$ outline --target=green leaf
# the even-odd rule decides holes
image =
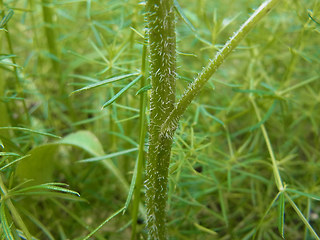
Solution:
[[[14,12],[11,8],[8,12],[3,18],[0,23],[0,28],[3,28],[9,21],[12,17],[14,13]]]
[[[133,73],[129,74],[118,76],[104,80],[100,81],[96,83],[94,83],[80,89],[73,91],[71,94],[77,93],[82,91],[89,90],[95,88],[111,83],[126,79],[127,78],[134,76],[136,76],[140,73]]]
[[[284,208],[285,210],[285,203],[284,194],[282,191],[279,196],[278,211],[278,228],[279,232],[282,237],[283,239],[284,237],[284,219],[285,213]]]
[[[4,149],[4,145],[0,137],[0,147]]]
[[[43,184],[27,187],[24,188],[19,190],[15,190],[13,194],[14,195],[28,192],[37,190],[38,191],[42,192],[41,190],[55,191],[58,192],[71,194],[76,195],[80,197],[80,195],[79,193],[69,189],[67,189],[61,186],[68,186],[67,184],[61,183],[46,183],[44,184]]]
[[[2,171],[8,167],[26,158],[30,156],[28,155],[21,157],[12,161],[4,166],[0,168],[0,171]]]
[[[113,153],[102,156],[91,158],[80,160],[79,162],[83,163],[84,162],[94,162],[103,160],[119,156],[130,153],[136,151],[138,151],[138,148],[133,148],[129,149]]]
[[[31,179],[36,180],[32,183],[38,184],[52,181],[52,176],[54,169],[54,161],[55,155],[58,151],[58,146],[69,145],[74,146],[84,150],[90,154],[94,156],[99,156],[104,155],[104,151],[101,144],[94,134],[88,131],[78,131],[80,132],[73,133],[58,141],[54,143],[46,144],[36,147],[31,150],[26,154],[30,155],[22,161],[18,163],[16,171],[17,176],[23,179]]]
[[[315,21],[315,18],[312,17],[310,13],[311,12],[313,11],[309,10],[308,13],[309,18],[315,23],[320,26],[320,21],[319,23],[316,19]]]
[[[302,192],[294,189],[286,188],[287,193],[288,192],[291,192],[297,194],[301,196],[306,196],[304,197],[310,198],[315,200],[320,201],[320,196],[312,194]]]
[[[315,238],[315,239],[320,240],[319,236],[317,234],[308,221],[300,210],[290,197],[286,192],[285,195],[285,196],[290,204],[296,212],[299,217],[301,220],[310,231]]]
[[[14,240],[14,238],[11,231],[10,227],[7,220],[6,213],[5,214],[6,210],[5,205],[2,201],[1,203],[0,215],[1,223],[2,228],[7,240]]]
[[[101,156],[105,154],[102,146],[100,142],[96,136],[92,133],[89,131],[78,131],[78,132],[67,135],[67,136],[59,141],[58,144],[65,144],[74,146],[82,149],[94,156]]]
[[[114,102],[116,100],[126,91],[136,83],[139,81],[142,76],[143,75],[139,75],[137,78],[132,81],[127,85],[123,88],[108,101],[101,107],[104,108],[108,106]]]
[[[26,128],[18,127],[0,127],[0,131],[3,130],[10,130],[8,129],[14,130],[27,131],[25,132],[35,133],[41,135],[57,138],[62,138],[56,135],[40,131],[30,129]]]
[[[117,215],[125,210],[125,207],[122,207],[122,208],[118,210],[118,211],[113,214],[103,222],[94,230],[83,239],[83,240],[87,240],[88,239],[92,236],[100,229],[108,222]]]
[[[138,95],[151,89],[153,87],[151,85],[147,85],[139,89],[136,93],[136,95]]]
[[[177,0],[174,0],[174,4],[175,10],[176,10],[178,14],[187,25],[193,32],[196,32],[196,29],[195,28],[189,20],[185,15],[183,11],[183,10],[179,4]]]
[[[54,144],[47,144],[39,146],[34,148],[28,152],[28,156],[24,160],[19,162],[16,169],[16,174],[19,178],[24,179],[32,179],[34,180],[33,184],[37,184],[52,181],[52,176],[54,169],[53,160],[57,151],[58,144],[52,143]]]
[[[0,152],[0,156],[21,156],[19,154],[12,152]]]

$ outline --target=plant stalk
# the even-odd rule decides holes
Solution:
[[[175,106],[173,110],[165,121],[161,128],[161,134],[169,138],[172,138],[175,131],[178,126],[178,123],[182,115],[183,115],[187,108],[199,93],[206,83],[216,71],[224,61],[229,54],[238,46],[241,41],[253,28],[261,19],[269,13],[272,9],[280,0],[265,0],[260,6],[228,41],[220,51],[216,55],[213,60],[210,60],[206,67],[203,70],[195,79],[194,82],[189,85],[184,94]]]
[[[147,226],[149,233],[148,238],[151,240],[160,240],[167,239],[166,226],[165,227],[166,217],[167,187],[168,177],[168,170],[170,158],[172,139],[160,137],[160,132],[161,126],[174,107],[175,99],[175,84],[176,74],[175,70],[176,66],[175,60],[176,54],[175,20],[174,15],[174,5],[173,0],[148,0],[146,5],[148,25],[148,30],[150,53],[150,73],[152,89],[151,88],[150,105],[149,145],[147,157],[146,176],[145,186],[146,190]]]

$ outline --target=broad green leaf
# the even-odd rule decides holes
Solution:
[[[58,142],[56,143],[61,144],[71,145],[82,149],[94,156],[101,156],[105,154],[102,146],[100,142],[96,136],[92,133],[89,131],[78,131],[78,132],[70,134],[65,137]]]
[[[94,134],[88,131],[80,131],[68,135],[64,138],[54,143],[46,144],[36,147],[29,151],[26,158],[18,164],[16,171],[17,176],[23,179],[31,179],[36,180],[32,183],[36,184],[48,182],[52,182],[52,176],[54,169],[54,163],[55,155],[58,151],[58,147],[64,145],[71,145],[82,149],[94,156],[98,156],[105,155],[101,144]]]
[[[29,156],[22,161],[18,163],[16,170],[16,175],[22,179],[33,179],[32,184],[37,184],[52,181],[52,175],[54,170],[54,166],[53,162],[58,146],[58,145],[54,143],[52,144],[47,144],[36,147],[29,151],[28,154]]]

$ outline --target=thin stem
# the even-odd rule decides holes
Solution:
[[[8,195],[8,192],[3,182],[2,175],[1,173],[0,176],[0,187],[2,194],[0,195],[2,195],[1,199],[6,199],[4,200],[8,208],[11,213],[14,220],[24,233],[27,240],[31,240],[32,238],[32,237],[26,226],[23,221],[20,215],[16,209]]]
[[[139,207],[141,195],[142,181],[143,165],[145,158],[145,153],[144,149],[145,141],[146,128],[145,123],[146,117],[145,113],[146,103],[146,95],[143,91],[140,95],[140,110],[139,114],[140,124],[139,129],[140,127],[139,142],[139,149],[137,169],[137,174],[134,192],[134,199],[132,213],[132,230],[131,239],[134,240],[136,237],[136,230],[138,214]],[[142,75],[140,87],[142,88],[145,86],[146,72],[146,64],[147,42],[147,38],[145,37],[142,53],[142,62],[141,73]]]
[[[280,0],[267,0],[260,5],[260,6],[249,18],[240,28],[229,40],[224,46],[221,51],[218,52],[213,60],[210,60],[207,65],[194,81],[186,90],[183,96],[178,102],[173,110],[165,121],[162,127],[161,133],[167,137],[171,139],[178,125],[179,120],[193,100],[199,93],[205,84],[216,71],[230,53],[238,46],[241,41],[253,28],[262,18],[268,14],[271,10]]]
[[[283,191],[284,187],[281,178],[277,163],[271,143],[267,132],[265,127],[262,123],[260,127],[264,137],[269,153],[272,162],[272,166],[276,184],[279,191]],[[259,122],[261,122],[262,119],[257,105],[252,96],[250,99],[254,108],[255,112]]]
[[[16,84],[17,88],[17,92],[22,95],[22,103],[24,111],[26,115],[27,122],[31,125],[31,121],[26,103],[25,101],[23,89],[22,85],[20,81],[18,69],[16,66],[16,62],[15,57],[12,57],[12,62],[14,65],[13,67]],[[10,27],[8,25],[6,26],[7,30],[5,33],[6,38],[8,46],[9,52],[11,55],[15,55],[13,49],[11,36],[8,28]],[[4,5],[3,0],[0,0],[0,7],[3,9],[4,9]],[[5,15],[4,11],[3,10],[2,12],[2,19]]]

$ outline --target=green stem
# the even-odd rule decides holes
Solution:
[[[140,96],[140,108],[139,117],[140,121],[139,148],[138,161],[137,170],[137,174],[134,192],[134,199],[132,213],[132,230],[131,239],[134,240],[136,237],[136,230],[140,200],[141,196],[142,181],[143,165],[145,158],[145,153],[144,149],[145,141],[145,135],[146,131],[145,122],[146,117],[145,113],[146,103],[146,95],[143,91]],[[145,86],[146,72],[146,64],[147,42],[147,37],[145,37],[142,53],[142,58],[141,75],[142,75],[140,88],[142,88]]]
[[[13,66],[15,79],[16,83],[17,89],[18,94],[20,94],[22,98],[22,103],[24,111],[25,112],[27,121],[29,124],[30,126],[31,121],[28,110],[25,100],[23,89],[23,87],[20,81],[18,69],[16,66],[16,63],[15,57],[12,57],[12,62],[15,66]],[[8,28],[9,28],[8,24],[6,27],[7,31],[5,33],[6,38],[8,46],[9,52],[11,55],[15,55],[13,49],[11,36]],[[4,9],[4,5],[3,0],[0,0],[0,5],[1,9]],[[2,13],[2,19],[5,15],[4,11],[3,10]]]
[[[148,29],[150,52],[150,71],[152,90],[151,88],[150,107],[149,146],[147,157],[146,178],[145,184],[146,186],[147,227],[149,232],[149,239],[154,240],[158,240],[167,239],[166,226],[165,227],[166,217],[167,187],[168,177],[168,170],[170,158],[172,140],[167,138],[160,137],[160,130],[161,126],[169,114],[173,109],[175,100],[175,79],[176,75],[175,68],[176,43],[175,30],[174,5],[173,0],[147,0],[147,7]]]
[[[182,97],[178,102],[173,110],[165,121],[162,127],[161,133],[167,137],[171,139],[178,125],[179,120],[193,100],[199,93],[205,84],[216,71],[230,53],[238,46],[241,41],[265,15],[267,15],[271,10],[280,0],[267,0],[260,5],[260,6],[249,18],[240,28],[229,40],[224,46],[216,55],[214,59],[209,61],[207,65],[194,81],[187,89]]]
[[[1,199],[5,199],[5,202],[8,208],[11,213],[14,220],[24,233],[27,240],[31,240],[32,238],[32,237],[26,226],[23,221],[20,215],[13,204],[10,198],[9,197],[8,192],[3,182],[2,175],[1,173],[0,176],[0,188],[2,192],[1,197]]]
[[[263,125],[262,123],[260,127],[264,137],[268,150],[272,162],[272,166],[275,180],[277,187],[279,191],[283,191],[284,187],[281,178],[280,173],[277,162],[268,134],[264,124]],[[250,99],[255,111],[257,117],[259,122],[263,121],[262,120],[258,107],[253,97],[251,95]]]

